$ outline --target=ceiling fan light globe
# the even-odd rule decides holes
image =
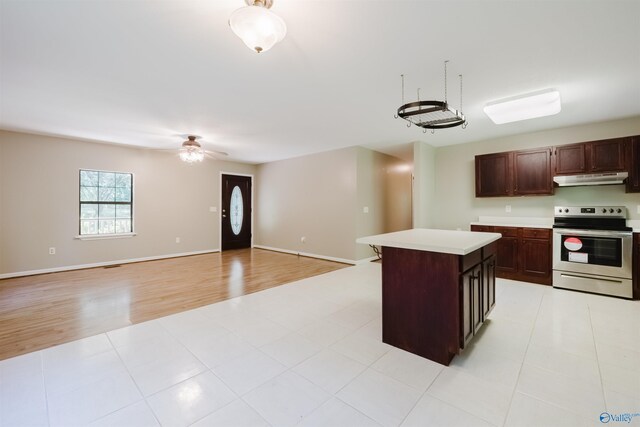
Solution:
[[[179,154],[181,160],[187,163],[203,162],[204,157],[204,150],[193,147],[188,147],[182,149]]]
[[[286,24],[280,17],[265,7],[257,5],[253,5],[238,9],[232,13],[229,19],[229,24],[232,30],[245,44],[249,48],[259,53],[267,51],[284,38],[286,34]]]

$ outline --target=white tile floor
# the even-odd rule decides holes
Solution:
[[[472,345],[447,368],[381,343],[380,264],[365,264],[111,332],[0,362],[0,426],[189,426],[427,426],[571,426],[600,425],[599,416],[603,411],[640,413],[640,303],[498,279],[496,308]],[[638,416],[629,425],[640,425]]]

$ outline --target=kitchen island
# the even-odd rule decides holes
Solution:
[[[448,366],[452,358],[465,347],[479,329],[495,304],[495,264],[496,242],[502,235],[495,233],[457,231],[426,229],[414,229],[359,238],[356,243],[382,246],[382,332],[383,342]]]

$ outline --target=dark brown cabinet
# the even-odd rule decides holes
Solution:
[[[512,194],[512,156],[509,152],[475,156],[476,192],[476,197],[487,197],[508,196]]]
[[[570,175],[596,173],[616,172],[625,171],[627,167],[625,160],[625,155],[630,138],[616,138],[606,140],[586,142],[555,147],[554,151],[555,159],[555,175]]]
[[[462,307],[461,313],[462,321],[461,348],[465,347],[473,337],[475,332],[474,305],[474,288],[476,281],[479,277],[477,274],[476,269],[472,269],[462,274],[461,279],[462,287],[461,291]]]
[[[640,192],[640,136],[633,136],[534,149],[487,154],[475,156],[475,185],[476,197],[502,197],[536,195],[552,195],[554,191],[553,176],[560,175],[572,175],[621,172],[628,171],[627,192]]]
[[[480,155],[475,157],[476,197],[518,196],[529,195],[547,195],[553,193],[551,169],[551,148],[546,148]]]
[[[495,303],[495,287],[494,266],[496,242],[492,242],[466,255],[460,255],[382,246],[382,338],[383,342],[445,365],[468,344],[483,323]]]
[[[513,195],[546,195],[553,194],[553,183],[551,173],[551,148],[542,148],[533,150],[519,151],[513,152],[514,178],[514,184]]]
[[[629,142],[627,149],[628,153],[627,157],[628,161],[628,168],[629,176],[627,180],[627,192],[640,192],[640,136],[633,136]]]
[[[495,305],[495,298],[496,256],[493,251],[484,261],[483,259],[482,267],[483,301],[482,299],[483,318],[486,318]]]
[[[492,232],[502,233],[502,238],[498,241],[497,248],[497,252],[496,271],[499,277],[504,277],[508,275],[517,275],[519,266],[519,253],[518,230],[517,228],[507,227],[493,227],[491,231]]]
[[[547,229],[538,229],[522,228],[522,237],[520,246],[522,253],[520,257],[521,263],[520,273],[529,279],[525,281],[533,281],[530,279],[540,279],[543,283],[551,278],[551,230]]]
[[[471,231],[493,232],[502,234],[501,238],[497,243],[497,254],[495,262],[495,271],[496,277],[548,285],[552,284],[552,234],[550,229],[504,227],[494,226],[472,225]]]
[[[582,143],[577,144],[573,144],[555,147],[554,151],[555,157],[555,175],[570,175],[583,174],[587,171],[586,160],[587,157],[586,152],[586,145]]]
[[[493,243],[464,257],[462,269],[464,272],[460,274],[461,314],[461,321],[460,348],[464,349],[472,338],[479,330],[495,304],[495,262],[496,244]]]

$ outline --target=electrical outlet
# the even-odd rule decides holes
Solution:
[[[304,236],[303,235],[300,239],[301,243],[306,243],[306,237]]]
[[[364,206],[366,207],[363,207],[363,213],[369,213],[369,209],[368,206]]]
[[[49,255],[55,255],[56,253],[56,248],[54,247],[50,247],[49,250]]]
[[[511,205],[506,205],[505,208],[505,212],[509,213],[513,210],[512,209]]]
[[[215,212],[213,213],[217,212],[217,207],[215,206],[211,206],[210,208],[209,206],[209,211],[211,212]]]
[[[180,237],[176,237],[175,241],[176,243],[180,243],[181,240]]]
[[[640,205],[637,205],[637,213],[640,214]]]

